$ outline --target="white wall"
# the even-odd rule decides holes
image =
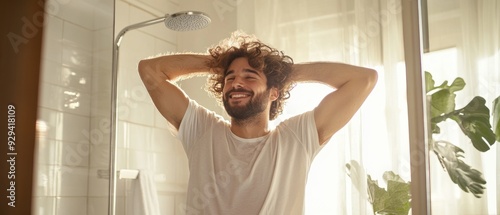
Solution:
[[[97,169],[108,169],[109,137],[107,127],[99,128],[99,122],[105,122],[109,117],[109,90],[102,90],[110,87],[108,83],[111,66],[111,55],[113,15],[113,0],[98,1],[53,0],[45,3],[46,10],[42,59],[41,79],[38,112],[36,153],[33,202],[33,214],[106,214],[107,208],[107,188],[108,180],[97,178]]]

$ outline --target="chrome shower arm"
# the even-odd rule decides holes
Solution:
[[[164,22],[167,16],[169,16],[168,14],[163,17],[161,17],[146,21],[142,22],[141,22],[127,26],[120,31],[117,35],[115,42],[115,45],[119,47],[122,39],[124,35],[127,31],[143,27],[155,24],[162,22]]]
[[[159,23],[164,22],[168,14],[166,16],[134,24],[127,26],[120,31],[117,35],[113,45],[112,68],[111,81],[112,79],[111,88],[111,109],[110,136],[110,155],[109,186],[109,190],[108,215],[116,215],[115,207],[116,209],[116,198],[114,195],[116,191],[116,163],[117,159],[115,154],[117,149],[116,137],[117,123],[118,118],[117,115],[117,95],[118,73],[118,69],[119,49],[121,41],[126,32],[135,29]]]

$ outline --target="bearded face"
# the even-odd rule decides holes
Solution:
[[[255,94],[253,91],[239,88],[241,89],[233,89],[225,93],[223,100],[223,104],[229,116],[236,120],[243,121],[251,118],[265,111],[269,101],[270,90],[268,89],[263,92]]]
[[[240,121],[244,121],[261,114],[267,110],[271,100],[276,98],[276,90],[273,88],[268,88],[266,75],[262,72],[250,66],[247,58],[242,57],[233,60],[225,73],[224,81],[222,102],[229,116],[231,116],[233,120]]]

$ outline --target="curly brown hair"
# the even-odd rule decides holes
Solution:
[[[240,31],[232,32],[231,37],[223,40],[216,46],[208,49],[209,54],[213,57],[207,62],[207,66],[211,69],[211,74],[208,82],[207,89],[218,101],[220,105],[222,102],[225,75],[230,64],[237,58],[246,57],[250,66],[257,70],[263,71],[267,79],[267,89],[274,87],[278,90],[278,98],[272,102],[268,119],[273,120],[283,111],[284,103],[290,96],[290,91],[293,87],[290,77],[292,71],[293,59],[282,52],[267,45],[260,41],[254,36],[248,35]]]

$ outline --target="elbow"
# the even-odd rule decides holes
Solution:
[[[138,66],[138,71],[139,75],[143,80],[146,79],[156,78],[160,78],[164,81],[165,80],[171,80],[169,76],[159,69],[159,68],[155,63],[157,62],[153,59],[144,59],[139,61]]]
[[[146,86],[147,88],[148,86],[147,82],[148,83],[153,83],[153,75],[151,71],[151,67],[147,60],[141,60],[138,64],[138,71],[140,79],[141,79]]]
[[[140,60],[138,64],[138,68],[137,68],[139,73],[141,76],[145,74],[150,70],[151,70],[150,60],[146,59],[142,59],[144,60]]]
[[[152,78],[152,69],[149,60],[140,60],[138,64],[138,68],[139,77],[144,81],[146,81]]]
[[[376,70],[372,69],[366,69],[365,76],[365,80],[370,88],[373,88],[376,84],[378,80],[378,72]]]
[[[378,80],[378,74],[376,70],[368,68],[362,68],[361,70],[357,70],[359,71],[357,76],[349,81],[347,82],[353,83],[351,84],[357,85],[357,90],[358,90],[370,93],[374,88]]]

